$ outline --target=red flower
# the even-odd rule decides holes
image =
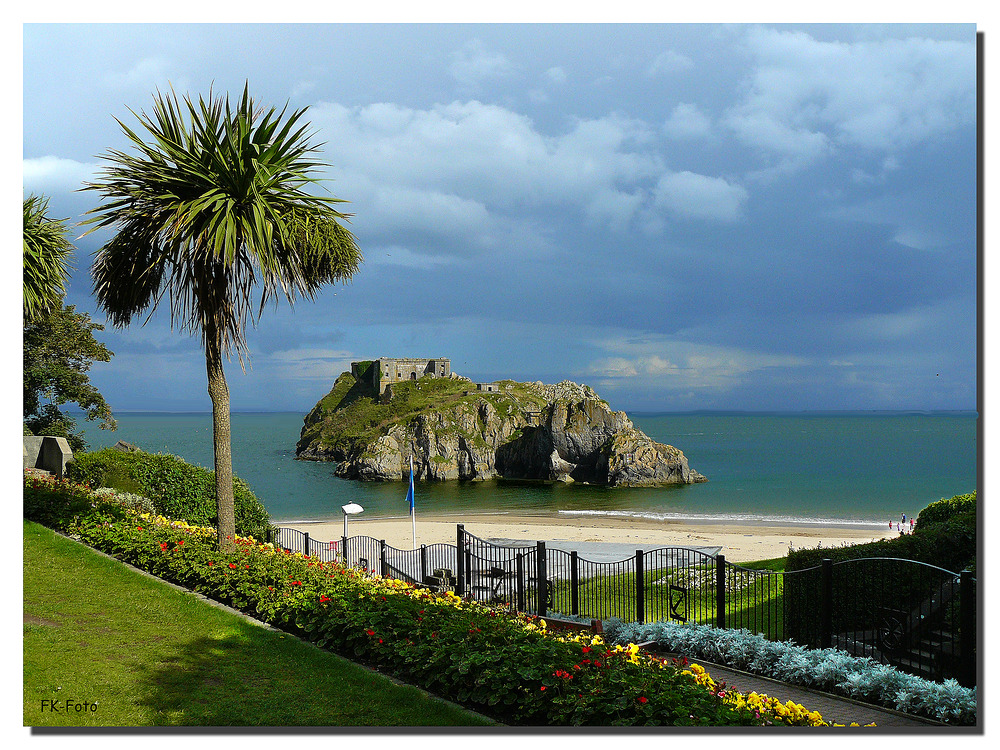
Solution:
[[[184,544],[184,540],[182,539],[177,542],[178,546],[182,545]]]
[[[322,594],[318,602],[323,603],[331,600],[327,596],[323,595]]]
[[[237,566],[233,563],[229,563],[229,568],[232,569],[236,569]]]
[[[645,696],[641,696],[637,699],[640,703],[644,704],[648,702],[648,700]]]
[[[367,630],[366,631],[367,635],[372,636],[374,636],[376,631],[369,629]]]
[[[214,565],[213,561],[209,561],[208,564],[209,566],[213,566]]]
[[[540,691],[545,691],[546,689],[546,685],[545,687],[544,685],[540,687]]]
[[[589,653],[592,649],[591,648],[587,646],[583,646],[582,649],[582,653],[587,654],[585,653]]]
[[[167,550],[169,546],[167,542],[166,544],[165,542],[160,544],[161,550]]]

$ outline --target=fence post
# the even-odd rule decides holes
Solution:
[[[635,608],[636,622],[640,623],[644,622],[645,607],[644,602],[644,553],[641,549],[635,551]]]
[[[965,570],[960,573],[959,605],[960,626],[960,669],[959,682],[965,687],[974,687],[977,681],[975,651],[976,647],[976,625],[975,584],[971,571]]]
[[[515,558],[516,588],[516,602],[517,610],[523,612],[526,608],[524,578],[524,553],[517,553]]]
[[[465,533],[464,524],[457,524],[457,541],[456,564],[457,568],[456,575],[456,595],[463,596],[465,592],[466,577],[465,564]]]
[[[726,563],[724,555],[718,554],[716,557],[716,627],[721,628],[726,628]]]
[[[544,617],[547,613],[547,572],[545,542],[539,540],[536,544],[537,553],[536,580],[537,610],[537,616]]]
[[[309,552],[309,544],[310,538],[308,533],[303,533],[303,554],[308,556]]]
[[[579,583],[578,560],[578,551],[571,551],[570,555],[571,577],[571,614],[575,616],[579,614]]]
[[[832,560],[828,558],[823,558],[821,565],[820,617],[820,648],[830,648],[832,644],[832,599],[833,595],[832,574]]]
[[[386,544],[385,540],[380,540],[380,574],[382,577],[386,577],[387,573]]]
[[[425,544],[422,544],[420,549],[421,555],[420,553],[421,576],[420,583],[423,584],[428,576],[427,557],[427,548]]]

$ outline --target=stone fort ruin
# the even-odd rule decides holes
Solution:
[[[360,381],[367,381],[379,395],[383,394],[388,385],[405,380],[415,380],[425,376],[448,378],[452,376],[449,358],[422,359],[408,358],[381,358],[374,361],[351,362],[352,375]]]

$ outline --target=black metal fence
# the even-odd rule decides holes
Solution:
[[[372,537],[351,537],[329,542],[311,540],[308,534],[287,528],[275,528],[273,541],[278,546],[396,578],[542,616],[568,616],[603,620],[611,617],[640,622],[669,620],[713,625],[722,628],[744,628],[773,640],[788,640],[815,648],[839,648],[936,681],[953,677],[966,686],[976,685],[976,579],[968,572],[956,573],[915,561],[883,558],[834,562],[827,560],[815,568],[785,572],[749,569],[693,548],[671,547],[637,552],[620,561],[596,562],[579,557],[578,552],[547,548],[545,542],[517,546],[497,545],[470,534],[459,523],[454,544],[421,545],[417,550],[400,550]]]

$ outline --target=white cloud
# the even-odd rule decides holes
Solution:
[[[744,143],[774,155],[780,161],[771,169],[792,170],[811,164],[840,147],[850,146],[879,151],[892,151],[923,142],[976,122],[975,43],[912,38],[848,43],[819,41],[803,32],[756,28],[749,30],[742,41],[754,64],[744,99],[729,110],[724,121]]]
[[[618,207],[607,214],[610,220],[620,221],[626,206],[635,203],[645,181],[662,173],[662,161],[652,146],[652,132],[644,123],[612,115],[599,119],[577,120],[567,132],[554,136],[540,133],[529,118],[498,106],[469,100],[418,110],[387,103],[351,109],[338,104],[317,104],[311,111],[313,125],[319,128],[326,159],[336,165],[335,191],[346,190],[358,216],[375,207],[387,221],[448,224],[452,233],[491,229],[488,223],[519,210],[547,206],[575,207],[593,218],[606,212],[600,206],[613,198]]]
[[[490,224],[490,217],[482,203],[455,195],[434,190],[418,190],[396,185],[381,187],[376,190],[371,206],[382,229],[386,231],[419,231],[428,233],[464,236],[488,228]]]
[[[254,355],[252,361],[254,372],[260,375],[267,375],[274,382],[283,382],[294,383],[301,380],[328,382],[340,372],[350,371],[350,362],[359,359],[349,351],[315,348],[297,348],[272,352],[265,355]]]
[[[551,83],[560,85],[566,82],[567,78],[567,75],[563,68],[558,66],[548,68],[545,73],[546,79]]]
[[[640,210],[645,199],[645,192],[639,191],[630,193],[609,188],[597,191],[586,207],[586,213],[591,223],[599,225],[608,225],[615,230],[623,230],[627,228],[633,218]]]
[[[689,57],[672,50],[665,50],[657,55],[647,70],[647,76],[653,76],[667,74],[688,70],[694,67],[694,63]]]
[[[28,191],[43,192],[52,192],[56,189],[65,190],[75,190],[81,187],[83,182],[93,180],[98,169],[98,165],[58,157],[53,155],[49,155],[41,157],[22,159],[22,180],[24,188]]]
[[[711,127],[711,121],[695,104],[681,103],[675,107],[670,116],[664,123],[662,130],[667,137],[675,139],[687,139],[700,138],[709,134]]]
[[[741,218],[748,195],[746,189],[737,184],[732,184],[722,178],[710,177],[685,171],[665,174],[660,179],[654,191],[654,204],[673,213],[688,217],[731,222]]]
[[[808,360],[792,355],[762,353],[731,347],[714,346],[673,340],[665,337],[652,337],[635,343],[625,339],[612,339],[596,343],[613,355],[592,362],[587,374],[608,379],[636,379],[670,389],[707,389],[728,390],[741,384],[752,373],[772,367],[796,367],[808,364]]]
[[[144,89],[154,88],[158,86],[162,87],[170,76],[171,64],[165,58],[157,57],[149,57],[139,61],[130,69],[123,73],[114,72],[106,74],[105,81],[110,87],[117,89],[133,88],[140,87]],[[175,82],[176,91],[183,91],[187,88],[179,82]]]
[[[295,83],[291,91],[290,96],[293,100],[299,98],[309,93],[315,89],[317,85],[315,81],[300,81]]]
[[[467,87],[475,87],[487,79],[503,77],[513,72],[513,66],[506,56],[500,53],[489,52],[479,39],[473,39],[457,51],[452,53],[452,61],[449,67],[449,71],[455,80],[460,84]]]
[[[409,248],[397,245],[393,245],[385,248],[376,248],[370,252],[366,253],[366,261],[374,265],[392,265],[426,270],[453,263],[453,259],[448,257],[415,252]]]
[[[838,325],[838,329],[845,339],[860,343],[874,343],[882,345],[918,342],[921,349],[928,352],[932,351],[931,342],[940,337],[942,331],[948,331],[958,311],[967,304],[967,300],[958,297],[940,301],[933,304],[891,312],[857,315],[845,320]]]

